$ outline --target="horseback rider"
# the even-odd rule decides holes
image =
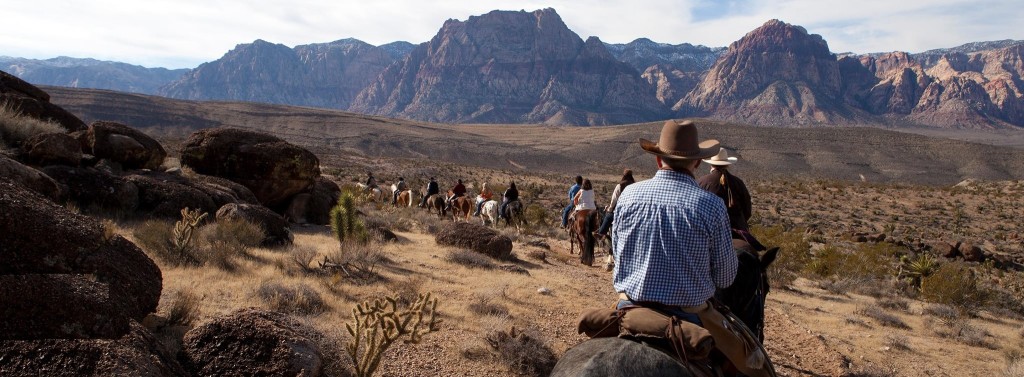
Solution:
[[[395,186],[397,187],[393,193],[393,197],[392,204],[396,204],[399,196],[404,191],[408,190],[408,186],[403,177],[399,177],[399,179]]]
[[[599,240],[607,236],[613,222],[615,207],[622,192],[626,187],[635,182],[631,169],[625,169],[622,178],[613,191],[610,201],[605,210],[605,215],[599,228],[595,235]]]
[[[374,188],[378,188],[377,182],[375,178],[372,173],[373,172],[369,172],[367,173],[368,177],[366,181],[367,190],[371,192]]]
[[[476,204],[476,209],[472,216],[478,216],[482,207],[484,203],[490,200],[493,196],[493,191],[489,188],[486,182],[482,184],[482,187],[480,193],[478,196]]]
[[[439,194],[439,186],[434,177],[430,177],[426,187],[426,192],[421,201],[418,207],[422,207],[426,206],[426,202],[429,196]]]
[[[749,231],[749,226],[748,222],[752,214],[752,205],[751,196],[744,182],[729,171],[728,167],[737,161],[737,157],[729,157],[726,149],[722,147],[716,155],[703,161],[711,165],[711,170],[698,181],[699,186],[708,191],[715,194],[722,199],[726,206],[730,220],[730,225],[734,233],[746,241],[758,251],[767,249],[758,242]]]
[[[462,196],[466,193],[466,189],[461,179],[457,179],[457,183],[450,191],[453,195],[446,197],[445,206],[445,210],[449,210],[452,202],[457,198]]]
[[[563,209],[562,214],[562,226],[563,228],[567,227],[569,214],[571,213],[575,205],[574,200],[577,193],[580,189],[583,182],[583,177],[578,175],[575,178],[575,183],[569,188],[568,193],[569,204]]]
[[[512,202],[519,200],[519,193],[517,189],[514,180],[503,194],[503,198],[501,206],[498,214],[499,218],[504,218],[507,206]]]
[[[593,186],[589,179],[584,179],[581,188],[576,194],[573,199],[574,206],[574,212],[577,212],[587,210],[596,210],[597,208],[595,201]]]
[[[719,144],[715,139],[698,143],[697,129],[692,121],[677,122],[669,119],[664,125],[658,143],[640,139],[642,149],[654,155],[659,170],[652,179],[631,185],[620,194],[616,205],[612,233],[615,264],[613,286],[620,295],[617,309],[632,306],[658,306],[667,313],[699,325],[701,320],[694,314],[714,295],[716,288],[730,287],[736,275],[738,262],[732,246],[728,214],[722,200],[699,187],[693,175],[704,158],[712,157],[719,151]]]

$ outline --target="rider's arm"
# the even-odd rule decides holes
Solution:
[[[725,288],[733,284],[737,271],[738,260],[732,245],[729,216],[722,200],[714,200],[715,209],[713,215],[707,222],[711,262],[711,277],[716,286],[720,288]]]

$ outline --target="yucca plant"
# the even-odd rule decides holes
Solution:
[[[901,264],[899,268],[898,277],[909,281],[915,288],[920,289],[921,285],[923,279],[933,274],[938,269],[939,265],[936,259],[927,254],[922,253],[916,258],[901,257]]]
[[[343,192],[339,198],[337,203],[330,213],[331,228],[336,238],[339,242],[339,246],[343,248],[346,241],[352,241],[364,243],[368,240],[368,235],[362,220],[358,218],[357,211],[355,205],[355,197],[349,192]]]

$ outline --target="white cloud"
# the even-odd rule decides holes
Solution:
[[[809,32],[823,35],[833,51],[871,52],[897,50],[916,52],[934,48],[949,47],[972,41],[1004,39],[1024,39],[1024,29],[1016,27],[1017,20],[1024,18],[1024,8],[1015,0],[899,0],[824,1],[820,0],[658,0],[616,1],[609,0],[493,1],[442,0],[430,1],[392,0],[267,0],[256,2],[241,0],[52,0],[43,2],[13,1],[4,5],[5,25],[0,32],[0,55],[36,58],[48,58],[63,55],[121,61],[148,66],[190,67],[218,58],[236,45],[261,39],[290,46],[331,41],[351,37],[376,45],[401,40],[418,43],[431,39],[447,19],[462,20],[494,10],[530,10],[554,8],[570,28],[582,38],[597,36],[608,43],[624,43],[643,37],[665,43],[685,43],[725,46],[772,18],[806,27]]]

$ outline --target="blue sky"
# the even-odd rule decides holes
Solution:
[[[1019,0],[868,0],[846,1],[804,0],[633,0],[475,1],[453,0],[258,0],[49,0],[39,2],[4,0],[3,9],[5,24],[0,30],[0,55],[41,59],[63,56],[119,61],[151,67],[190,68],[218,58],[236,45],[260,39],[289,46],[354,38],[376,45],[402,40],[418,44],[432,38],[446,19],[462,20],[494,10],[533,10],[553,7],[572,31],[584,38],[594,35],[609,43],[625,43],[641,37],[668,44],[690,43],[711,46],[725,46],[772,18],[805,27],[811,33],[823,35],[833,52],[919,51],[956,46],[966,42],[1024,38],[1024,30],[1017,23],[1024,18],[1024,8]]]

